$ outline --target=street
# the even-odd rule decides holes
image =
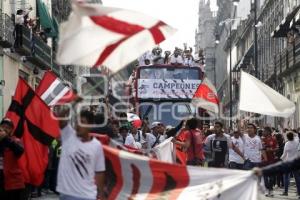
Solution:
[[[281,196],[283,189],[279,188],[275,188],[274,193],[274,197],[268,197],[262,196],[261,200],[293,200],[298,199],[297,194],[296,196],[296,191],[295,182],[293,181],[291,181],[291,187],[289,189],[289,196]],[[40,200],[57,200],[58,198],[58,196],[53,194],[49,194],[39,198],[35,198],[33,199]]]

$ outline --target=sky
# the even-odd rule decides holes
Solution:
[[[183,48],[183,43],[187,43],[189,47],[194,47],[195,41],[195,31],[198,25],[198,14],[199,0],[103,0],[103,5],[113,7],[125,8],[128,9],[138,11],[161,20],[167,23],[172,26],[178,30],[176,34],[162,43],[160,46],[165,50],[169,50],[173,51],[176,46]],[[215,0],[210,1],[214,4]]]

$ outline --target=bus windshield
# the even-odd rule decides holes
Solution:
[[[148,119],[150,124],[153,122],[157,121],[162,122],[165,126],[170,125],[174,127],[178,125],[182,120],[188,118],[188,117],[196,115],[198,109],[188,102],[162,102],[164,103],[158,102],[144,102],[139,105],[140,116],[144,119]]]

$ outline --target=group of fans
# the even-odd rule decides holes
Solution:
[[[258,167],[263,167],[277,162],[281,160],[286,161],[293,159],[300,155],[299,136],[299,132],[295,130],[290,130],[286,129],[281,133],[270,127],[257,128],[255,124],[249,123],[244,130],[236,130],[226,134],[222,123],[217,121],[212,127],[195,118],[191,118],[183,121],[175,128],[167,126],[160,122],[154,122],[150,124],[145,119],[140,128],[130,125],[118,126],[120,125],[116,120],[112,124],[113,133],[112,138],[125,145],[146,152],[151,152],[151,149],[165,140],[170,137],[175,137],[172,141],[177,147],[177,158],[179,162],[184,162],[183,164],[198,166],[205,166],[219,168],[226,168],[244,170],[249,170]],[[297,170],[290,172],[282,172],[264,176],[264,180],[267,191],[266,196],[273,196],[273,189],[275,185],[284,189],[282,194],[287,197],[291,174],[295,179],[298,193],[300,196],[300,175]]]
[[[54,141],[49,148],[49,167],[46,172],[44,184],[36,190],[51,190],[56,193],[60,193],[60,199],[87,199],[104,198],[104,176],[105,166],[103,150],[100,142],[89,134],[92,133],[104,135],[127,147],[140,151],[146,154],[151,152],[151,150],[168,138],[173,137],[172,141],[176,147],[177,159],[179,163],[188,165],[247,170],[272,164],[280,160],[286,161],[295,159],[299,153],[299,133],[295,130],[284,130],[281,134],[269,127],[257,128],[255,124],[249,123],[245,129],[226,133],[222,123],[217,121],[211,126],[195,118],[184,119],[177,127],[166,126],[161,122],[151,122],[144,120],[140,123],[129,122],[123,118],[110,120],[105,126],[91,128],[86,124],[103,124],[105,116],[101,114],[96,114],[91,111],[84,110],[79,114],[80,122],[73,125],[64,117],[69,116],[69,109],[64,108],[55,110],[56,115],[60,117],[59,123],[61,130],[61,137]],[[33,189],[22,181],[22,176],[17,164],[17,160],[22,154],[24,150],[20,141],[12,134],[14,126],[10,119],[4,118],[0,124],[0,199],[28,199]],[[257,174],[263,174],[265,185],[268,190],[267,196],[273,196],[273,186],[284,187],[283,195],[287,196],[291,173],[295,179],[298,193],[300,195],[300,177],[297,170],[281,170],[277,167],[277,173],[272,173],[272,169],[256,170]],[[9,153],[11,159],[6,159]],[[7,176],[15,178],[8,180]],[[87,181],[81,182],[83,177]],[[84,187],[77,189],[79,185]],[[96,183],[93,182],[96,177]]]
[[[151,51],[153,52],[147,52],[142,55],[139,59],[139,66],[155,65],[172,64],[170,65],[180,66],[185,65],[183,66],[188,66],[192,67],[197,66],[203,66],[204,64],[204,60],[203,51],[200,51],[198,56],[197,54],[198,59],[194,59],[193,55],[191,54],[193,53],[192,48],[187,49],[186,45],[183,49],[176,47],[172,55],[170,51],[166,51],[164,52],[164,56],[162,56],[162,50],[160,47],[156,47]]]

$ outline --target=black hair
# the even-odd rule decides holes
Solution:
[[[219,121],[217,121],[213,124],[221,126],[222,129],[223,127],[223,123]]]
[[[186,126],[190,129],[196,129],[198,125],[198,120],[195,118],[190,118],[192,119],[188,119],[186,123]]]
[[[119,132],[125,131],[124,130],[128,132],[130,130],[125,126],[123,126],[119,128]]]
[[[252,123],[248,123],[247,126],[251,126],[256,130],[257,129],[256,125]]]
[[[271,128],[267,126],[268,127],[264,127],[264,131],[268,132],[268,134],[271,134],[272,133],[272,129]]]
[[[22,11],[24,10],[21,9],[17,10],[16,14],[19,15],[20,15],[24,12]]]
[[[284,144],[284,139],[282,135],[280,134],[275,134],[275,136],[276,140],[279,145],[282,144]]]
[[[261,129],[260,128],[257,132],[258,136],[261,137],[263,136],[263,130]],[[255,127],[255,129],[256,129],[256,128]]]
[[[88,124],[93,124],[94,122],[94,115],[91,111],[85,110],[84,110],[80,112],[80,116],[81,118],[85,118],[87,120]]]
[[[8,125],[9,127],[13,129],[14,128],[14,124],[13,123],[10,119],[6,118],[5,118],[1,121],[0,125]]]
[[[94,120],[96,124],[103,124],[105,121],[105,116],[101,113],[97,113],[96,115],[95,113]]]
[[[287,138],[289,141],[293,141],[294,139],[294,133],[292,132],[288,132],[287,134]]]

